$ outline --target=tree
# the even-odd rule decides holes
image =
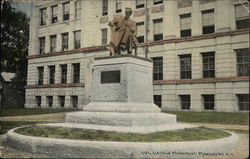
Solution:
[[[0,72],[11,72],[16,73],[16,77],[13,81],[13,83],[18,92],[21,92],[24,100],[25,91],[24,86],[26,85],[27,73],[27,58],[28,52],[29,30],[29,19],[24,12],[17,11],[11,7],[11,1],[4,0],[6,1],[1,1],[1,51],[0,64],[1,62]]]

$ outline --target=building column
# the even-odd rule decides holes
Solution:
[[[67,83],[72,83],[73,82],[72,77],[72,65],[73,64],[69,63],[67,65]]]
[[[70,50],[74,49],[74,32],[70,31],[69,33],[68,44],[68,49]]]
[[[50,44],[51,46],[50,41],[50,36],[48,35],[49,36],[45,36],[45,53],[49,53],[50,51]]]
[[[176,38],[177,33],[179,29],[179,25],[177,25],[178,19],[178,15],[176,15],[177,7],[177,1],[167,1],[167,3],[165,3],[164,10],[165,10],[165,14],[166,16],[164,17],[163,26],[166,26],[164,27],[163,28],[163,34],[166,40],[167,39],[171,39]]]
[[[48,66],[44,66],[44,80],[43,78],[44,84],[49,84],[49,71]]]
[[[192,73],[192,79],[197,79],[202,78],[202,59],[200,53],[201,52],[194,52],[190,55],[192,55],[191,57]]]
[[[193,4],[191,16],[191,22],[192,36],[194,36],[201,35],[202,33],[202,20],[200,6],[199,1],[192,1]]]
[[[28,55],[32,55],[39,54],[39,52],[37,48],[38,48],[38,27],[40,23],[36,21],[40,21],[39,13],[39,9],[34,7],[32,3],[32,9],[33,7],[31,14],[30,24],[29,33],[29,42]],[[36,18],[38,17],[39,19]]]
[[[70,1],[69,7],[70,9],[70,18],[68,19],[72,20],[75,19],[75,2],[77,1]]]
[[[61,73],[60,69],[60,65],[55,65],[55,84],[59,84],[61,82],[60,79],[60,71]]]
[[[56,50],[57,52],[62,51],[62,37],[60,33],[59,33],[55,35],[57,36],[57,37],[56,41],[57,39],[56,46]]]
[[[43,96],[40,92],[41,100],[41,108],[46,108],[47,106],[46,96]]]
[[[215,31],[218,32],[224,32],[229,31],[231,30],[230,23],[231,22],[231,18],[228,17],[232,17],[231,13],[230,12],[231,1],[223,0],[218,0],[220,1],[216,1],[215,19]],[[222,8],[224,9],[219,9]]]
[[[51,19],[52,15],[51,14],[51,7],[47,7],[47,14],[46,25],[52,24],[50,23],[52,22]]]
[[[70,97],[71,99],[70,95],[66,94],[65,95],[65,108],[71,108],[71,100]]]
[[[58,5],[58,21],[61,22],[63,21],[63,8],[61,3],[59,4]]]
[[[191,103],[191,107],[189,108],[193,111],[203,111],[203,105],[201,97],[201,94],[197,92],[198,93],[193,94],[189,94],[191,95],[191,102],[190,100]]]

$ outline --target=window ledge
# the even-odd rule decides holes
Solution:
[[[50,84],[36,85],[28,85],[24,87],[27,89],[42,88],[52,88],[67,87],[85,87],[85,84],[83,83],[69,83],[65,84]]]

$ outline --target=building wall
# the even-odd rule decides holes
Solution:
[[[236,94],[249,94],[248,86],[249,88],[248,77],[238,77],[237,74],[235,49],[245,48],[249,48],[249,30],[236,30],[235,15],[234,5],[239,3],[239,1],[229,0],[202,0],[202,2],[193,0],[195,1],[164,1],[162,4],[154,5],[152,1],[147,1],[147,9],[144,8],[136,9],[135,1],[122,1],[122,14],[124,14],[125,7],[131,7],[134,11],[132,18],[137,22],[148,21],[147,44],[148,42],[148,57],[163,57],[163,80],[158,81],[154,81],[154,95],[162,95],[162,109],[167,110],[181,110],[179,95],[187,94],[191,95],[191,105],[190,110],[195,111],[204,111],[201,94],[215,94],[215,107],[214,111],[220,111],[233,112],[238,111],[238,106]],[[102,1],[82,1],[81,6],[81,18],[75,19],[74,16],[75,12],[74,5],[75,1],[70,1],[70,20],[66,21],[62,21],[62,3],[69,1],[39,1],[35,0],[33,6],[30,30],[28,75],[28,82],[26,92],[26,107],[35,107],[35,96],[42,96],[42,102],[41,107],[46,107],[46,96],[53,95],[53,107],[59,107],[57,96],[66,94],[66,103],[65,107],[71,107],[70,100],[70,95],[77,95],[79,99],[78,109],[90,102],[91,92],[92,64],[95,56],[108,56],[109,53],[101,43],[101,29],[108,28],[108,42],[110,38],[110,32],[108,26],[108,21],[112,21],[113,17],[120,16],[121,13],[115,13],[115,1],[108,0],[108,16],[102,16]],[[72,76],[71,69],[71,63],[80,63],[81,70],[80,84],[73,84],[70,82],[66,84],[60,84],[59,77],[60,72],[59,67],[60,64],[68,64],[68,75],[67,80],[71,81]],[[202,58],[201,53],[215,51],[215,78],[205,80],[202,76]],[[202,10],[214,9],[215,21],[215,33],[206,35],[202,35]],[[192,57],[192,79],[180,80],[180,66],[179,55],[189,53]],[[51,6],[58,4],[58,8],[59,12],[58,17],[59,21],[55,24],[51,24],[48,17],[45,26],[39,26],[39,9],[43,8],[47,8],[47,16],[51,17]],[[180,15],[188,13],[191,13],[191,30],[192,36],[183,38],[180,34]],[[153,19],[163,18],[163,40],[159,41],[154,41],[153,36]],[[48,84],[48,65],[56,65],[56,84],[52,85]],[[77,30],[81,30],[81,49],[74,49],[73,42],[73,32]],[[68,51],[61,51],[62,42],[61,33],[69,32],[69,47]],[[44,86],[37,86],[37,67],[44,66]],[[57,34],[57,46],[56,53],[50,53],[50,43],[49,36]],[[45,54],[39,54],[39,37],[45,37]],[[145,57],[146,46],[142,43],[138,49],[138,56]],[[148,10],[148,20],[145,15]]]

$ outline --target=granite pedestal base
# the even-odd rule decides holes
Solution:
[[[71,113],[66,113],[66,122],[73,123],[94,124],[98,125],[117,126],[149,126],[171,124],[176,124],[176,116],[164,113],[160,113],[160,108],[153,103],[153,91],[152,74],[153,68],[152,61],[147,59],[134,56],[124,55],[122,56],[100,58],[96,58],[93,67],[94,72],[93,72],[92,95],[91,102],[83,108],[83,112]]]

